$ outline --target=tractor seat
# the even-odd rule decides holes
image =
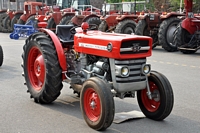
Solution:
[[[74,33],[73,35],[70,31],[70,29],[75,26],[71,25],[57,25],[56,28],[56,34],[62,43],[68,43],[69,45],[73,45],[74,39]]]

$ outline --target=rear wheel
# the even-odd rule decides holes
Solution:
[[[108,30],[108,26],[106,21],[102,21],[99,26],[98,29],[99,31],[106,32]]]
[[[166,51],[171,52],[177,51],[177,46],[173,44],[173,34],[176,29],[177,25],[179,24],[181,20],[175,17],[170,17],[172,18],[169,18],[163,21],[160,26],[158,34],[158,38],[159,42]]]
[[[137,24],[135,24],[137,23],[132,20],[126,19],[118,23],[115,29],[115,32],[118,33],[128,34],[135,33],[135,28]]]
[[[82,88],[80,100],[82,113],[85,120],[88,125],[92,128],[96,130],[104,130],[106,129],[112,124],[114,117],[115,110],[114,106],[114,102],[110,87],[102,80],[98,78],[94,77],[89,79],[83,84],[83,88]]]
[[[0,31],[3,31],[4,27],[3,29],[3,20],[8,16],[7,13],[1,13],[0,16]]]
[[[57,30],[56,29],[56,24],[54,20],[54,18],[50,18],[47,22],[47,28],[53,31]]]
[[[100,25],[101,21],[99,17],[90,17],[84,22],[86,22],[90,25],[94,24],[98,27]]]
[[[31,98],[34,98],[35,102],[44,103],[50,103],[54,101],[60,94],[60,90],[61,90],[63,86],[62,83],[62,71],[59,64],[56,51],[53,43],[50,38],[48,38],[46,34],[38,32],[38,33],[33,34],[27,39],[25,44],[23,48],[24,51],[22,55],[23,63],[22,67],[23,67],[26,84],[28,88],[28,92],[30,92]]]
[[[35,15],[34,15],[32,16],[31,16],[27,19],[26,24],[30,22],[31,20],[33,24],[33,26],[36,30],[38,28],[37,24],[38,20],[35,19]]]
[[[145,89],[137,91],[137,98],[140,109],[141,109],[145,116],[151,119],[156,120],[162,120],[166,118],[171,112],[173,107],[174,100],[172,88],[167,78],[163,75],[162,74],[155,71],[152,71],[148,77],[149,87],[152,94],[152,99],[149,99],[147,95],[147,89]]]
[[[181,27],[181,22],[177,27],[177,28],[174,33],[173,38],[173,44],[177,46],[178,47],[179,51],[180,51],[185,54],[191,54],[196,52],[196,50],[179,49],[180,48],[188,48],[190,49],[190,47],[186,45],[190,42],[192,36],[189,32]]]
[[[17,22],[17,24],[19,24],[24,25],[25,23],[26,22],[21,19],[20,18]]]
[[[14,24],[17,24],[18,20],[21,18],[19,17],[23,14],[17,14],[12,18],[11,23],[11,29],[14,30]]]
[[[71,20],[73,16],[72,15],[70,16],[66,16],[62,18],[59,24],[60,25],[68,25],[70,23],[70,19]]]
[[[154,34],[151,35],[151,33],[150,35],[151,29],[148,29],[148,26],[146,21],[144,20],[140,20],[136,26],[135,30],[135,34],[137,35],[141,35],[148,36],[152,37],[153,41],[152,49],[153,48],[155,48],[158,44],[158,37],[155,31],[154,30]]]
[[[6,33],[8,32],[12,32],[11,25],[11,20],[9,15],[8,15],[4,18],[3,23],[3,27],[2,31]]]
[[[0,66],[2,66],[3,62],[3,50],[0,44]]]

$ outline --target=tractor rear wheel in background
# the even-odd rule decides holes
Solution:
[[[12,32],[11,25],[11,20],[9,15],[8,15],[4,18],[3,23],[3,27],[2,31],[6,33],[8,32]]]
[[[137,24],[135,24],[137,23],[132,20],[126,19],[118,23],[115,29],[115,32],[118,33],[128,34],[135,33],[135,28]]]
[[[99,31],[106,32],[108,30],[108,26],[106,21],[105,20],[101,21],[101,22],[98,28]]]
[[[28,87],[28,92],[30,92],[31,98],[34,98],[35,102],[42,103],[50,103],[57,99],[63,86],[62,81],[62,70],[58,61],[57,53],[56,52],[55,47],[51,39],[46,34],[39,32],[37,32],[28,37],[24,46],[23,47],[23,55],[22,53],[23,64],[22,66],[24,71],[24,75],[27,87]]]
[[[21,19],[20,18],[17,22],[17,24],[25,25],[23,24],[27,23]]]
[[[54,20],[54,18],[50,18],[47,22],[47,27],[45,27],[51,30],[54,31],[56,30],[56,24]]]
[[[104,130],[108,128],[112,123],[113,122],[115,110],[113,96],[111,92],[111,88],[102,80],[96,77],[94,77],[85,81],[85,82],[82,89],[80,99],[80,105],[83,116],[88,126],[96,130]]]
[[[3,20],[8,16],[7,13],[1,13],[0,16],[0,32],[2,32],[4,28],[3,27]]]
[[[60,25],[68,25],[69,24],[71,20],[74,16],[70,15],[68,16],[64,16],[61,20],[59,24]]]
[[[173,34],[176,29],[177,25],[179,24],[181,20],[179,18],[175,17],[170,17],[172,18],[169,18],[163,21],[160,26],[158,34],[158,40],[160,45],[161,43],[162,47],[162,49],[163,47],[166,51],[171,52],[177,51],[177,46],[173,44]]]
[[[157,71],[152,71],[148,77],[148,81],[150,90],[151,91],[152,99],[149,99],[147,95],[147,89],[145,89],[137,91],[137,98],[139,106],[141,110],[147,118],[148,118],[159,121],[165,119],[171,112],[173,107],[174,101],[173,91],[169,81],[168,80],[165,76],[160,73],[156,72]]]
[[[153,43],[152,48],[155,48],[158,44],[158,37],[156,33],[152,35],[149,33],[151,32],[148,28],[147,22],[144,20],[139,20],[138,24],[136,25],[135,32],[136,35],[149,36],[153,39]]]
[[[3,57],[4,59],[3,54],[3,50],[0,44],[0,66],[2,66],[3,62]]]
[[[97,31],[99,26],[101,22],[101,21],[99,17],[90,17],[84,22],[86,22],[90,25],[95,24],[97,27]]]
[[[177,26],[177,28],[174,33],[173,38],[173,44],[177,46],[178,48],[179,50],[180,51],[185,54],[192,54],[196,52],[196,50],[188,50],[184,49],[183,51],[183,49],[179,49],[180,48],[190,48],[188,49],[192,48],[186,45],[189,44],[190,40],[191,40],[191,36],[192,36],[188,31],[182,28],[181,23]]]
[[[33,22],[33,26],[36,30],[38,27],[37,22],[39,21],[35,19],[35,15],[32,15],[34,16],[30,16],[26,21],[25,24],[26,24],[31,21]]]
[[[18,20],[19,22],[20,16],[23,14],[17,14],[12,18],[11,23],[11,29],[14,30],[14,24],[17,24]]]

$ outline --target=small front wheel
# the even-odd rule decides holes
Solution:
[[[114,102],[110,87],[102,80],[98,78],[94,77],[89,79],[83,84],[83,87],[81,93],[81,97],[80,104],[83,115],[84,118],[87,124],[92,128],[96,130],[104,130],[108,128],[112,123],[114,118],[115,107],[114,106]]]
[[[139,90],[137,93],[137,97],[138,103],[142,112],[143,112],[146,117],[157,121],[165,119],[171,112],[173,107],[174,100],[173,91],[171,86],[167,78],[163,75],[162,74],[155,71],[152,71],[148,77],[149,87],[152,95],[152,99],[149,99],[147,95],[147,89]]]

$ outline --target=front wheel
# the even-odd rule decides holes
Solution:
[[[111,88],[102,80],[98,78],[94,77],[89,79],[83,84],[82,92],[81,90],[80,104],[83,116],[87,124],[92,128],[96,130],[104,130],[106,129],[112,124],[114,117],[115,110],[113,97],[111,92]]]
[[[2,66],[3,62],[3,50],[0,44],[0,66]]]
[[[152,98],[153,99],[149,99],[147,95],[147,89],[145,89],[137,91],[137,98],[139,106],[141,110],[147,118],[148,118],[159,121],[164,119],[171,113],[173,106],[174,100],[173,91],[171,86],[167,78],[163,75],[162,74],[155,71],[152,71],[148,77],[149,87],[151,92]]]
[[[44,103],[50,103],[54,101],[60,94],[60,90],[61,90],[63,86],[62,81],[62,70],[60,67],[58,60],[57,54],[53,43],[49,37],[45,34],[40,32],[33,34],[28,38],[27,39],[25,44],[23,48],[24,51],[22,55],[23,63],[22,67],[23,67],[26,84],[28,88],[28,92],[30,92],[31,98],[34,98],[35,102]]]

